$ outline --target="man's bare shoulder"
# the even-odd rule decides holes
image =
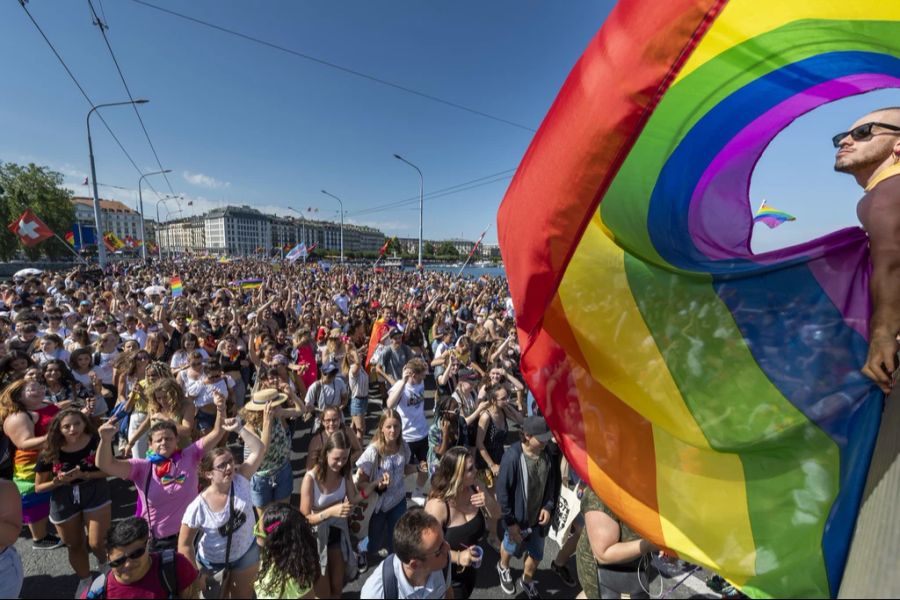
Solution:
[[[886,226],[893,231],[900,222],[900,175],[885,179],[864,195],[857,205],[857,215],[862,225],[871,236],[873,230],[879,230]]]

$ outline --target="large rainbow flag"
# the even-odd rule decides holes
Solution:
[[[866,354],[869,311],[867,243],[862,229],[848,228],[798,246],[755,256],[750,250],[753,214],[747,197],[752,169],[769,142],[795,118],[827,102],[876,89],[900,86],[900,3],[868,0],[623,0],[618,4],[571,73],[525,155],[498,214],[501,247],[515,304],[525,375],[571,463],[616,513],[656,544],[723,574],[750,596],[827,596],[837,594],[883,404],[882,393],[860,373]]]

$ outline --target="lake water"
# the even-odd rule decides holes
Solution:
[[[477,278],[486,275],[490,277],[506,276],[505,270],[503,266],[489,267],[481,267],[467,266],[462,274],[465,277]],[[458,273],[461,267],[457,267],[442,265],[426,265],[424,270],[433,271]],[[403,269],[409,271],[414,270],[414,267]]]

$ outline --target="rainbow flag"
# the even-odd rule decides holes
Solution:
[[[783,223],[789,221],[795,221],[796,217],[787,212],[776,209],[765,202],[764,200],[753,219],[753,223],[761,222],[768,226],[770,229],[774,229]]]
[[[261,287],[263,283],[263,279],[259,278],[253,278],[247,279],[240,280],[236,282],[236,286],[243,290],[253,290],[257,289]]]
[[[74,247],[75,245],[75,235],[73,231],[68,231],[64,236],[65,241],[70,245]]]
[[[570,463],[615,513],[655,544],[720,573],[751,597],[825,597],[837,595],[882,412],[883,393],[859,372],[866,359],[869,311],[867,241],[861,228],[847,228],[811,242],[758,255],[749,249],[753,223],[748,193],[754,166],[772,139],[798,117],[834,100],[900,84],[900,3],[869,0],[671,0],[620,0],[569,76],[523,158],[498,213],[499,238],[517,318],[523,372]]]
[[[179,276],[175,276],[170,279],[170,285],[171,293],[173,297],[180,297],[183,293],[183,286],[181,278]]]

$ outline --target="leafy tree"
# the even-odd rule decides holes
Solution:
[[[436,250],[437,254],[443,256],[450,256],[455,257],[459,255],[459,253],[455,246],[449,241],[445,241],[440,244]]]
[[[73,227],[75,212],[71,199],[72,193],[62,188],[63,176],[45,167],[30,163],[26,166],[0,162],[0,225],[0,260],[11,260],[19,250],[23,250],[28,259],[35,260],[42,255],[55,259],[71,256],[71,252],[66,249],[62,241],[52,238],[30,248],[23,247],[18,238],[5,226],[19,218],[26,209],[30,209],[57,234],[61,237]]]
[[[431,242],[423,242],[423,254],[429,256],[434,256],[436,252],[435,245]]]

